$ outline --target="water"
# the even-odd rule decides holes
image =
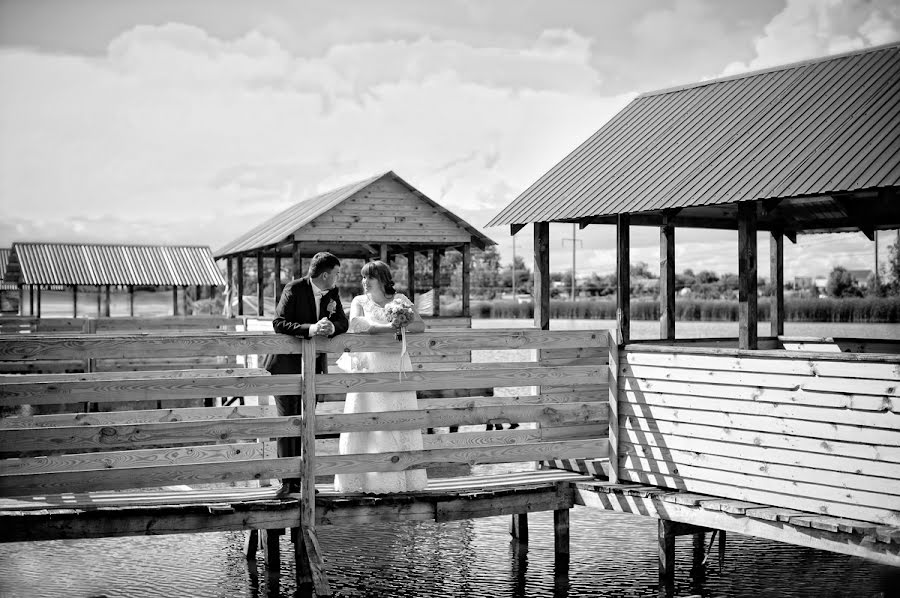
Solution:
[[[657,597],[656,520],[577,507],[570,512],[571,556],[567,575],[559,575],[554,566],[552,513],[529,514],[529,547],[524,559],[518,559],[508,534],[508,516],[438,524],[415,522],[357,527],[320,527],[319,534],[333,591],[340,596],[437,596],[446,597],[487,596],[526,598],[545,596]],[[0,544],[0,597],[131,597],[154,596],[265,597],[290,596],[295,592],[292,544],[283,536],[281,570],[269,575],[260,564],[246,562],[242,554],[243,532],[219,533],[12,544]],[[900,588],[899,572],[853,557],[729,534],[724,570],[720,569],[714,553],[704,575],[691,574],[691,536],[679,537],[676,542],[676,596],[733,597],[870,597],[896,595]],[[788,335],[900,338],[900,324],[834,324],[786,323]],[[737,324],[729,322],[678,322],[678,338],[737,335]],[[611,328],[615,323],[603,320],[552,321],[553,329]],[[633,321],[633,338],[657,338],[659,328],[656,322]],[[474,320],[474,328],[523,326],[524,320]]]

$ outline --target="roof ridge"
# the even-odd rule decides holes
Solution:
[[[68,246],[114,247],[171,247],[184,248],[188,247],[195,248],[210,248],[210,245],[192,244],[160,244],[120,243],[100,243],[68,242],[28,241],[13,241],[12,245],[9,249],[16,245],[43,245]]]
[[[860,49],[787,63],[707,80],[668,87],[641,93],[634,100],[703,87],[709,85],[731,81],[784,70],[788,70],[805,66],[884,50],[896,47],[900,49],[900,40]]]

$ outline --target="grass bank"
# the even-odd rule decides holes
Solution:
[[[900,322],[900,298],[816,299],[785,299],[785,320],[790,321],[878,323],[887,322]],[[676,300],[676,321],[739,321],[738,301],[712,300]],[[616,302],[605,300],[562,301],[550,300],[550,315],[551,319],[615,319]],[[533,305],[529,303],[517,303],[513,301],[475,301],[470,305],[473,318],[527,319],[533,317]],[[657,301],[633,300],[631,304],[631,319],[636,320],[657,320],[661,314]],[[770,304],[768,299],[760,298],[758,305],[758,319],[764,320],[769,318]],[[452,314],[460,308],[458,303],[447,306],[445,313]]]

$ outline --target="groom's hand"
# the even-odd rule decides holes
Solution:
[[[331,336],[334,332],[334,326],[332,322],[326,318],[323,317],[321,320],[314,325],[315,331],[312,333],[317,336]]]

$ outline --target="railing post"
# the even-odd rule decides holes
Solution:
[[[317,355],[315,339],[302,340],[302,377],[303,381],[301,407],[301,472],[300,527],[295,544],[295,559],[298,589],[302,586],[308,591],[313,582],[307,543],[307,530],[315,531],[315,479],[314,472],[316,391],[315,382],[316,359]]]
[[[608,452],[609,466],[608,478],[611,483],[619,483],[618,469],[619,465],[618,452],[619,441],[618,400],[618,378],[619,356],[618,346],[613,334],[607,333],[608,349],[608,394],[609,444]]]

